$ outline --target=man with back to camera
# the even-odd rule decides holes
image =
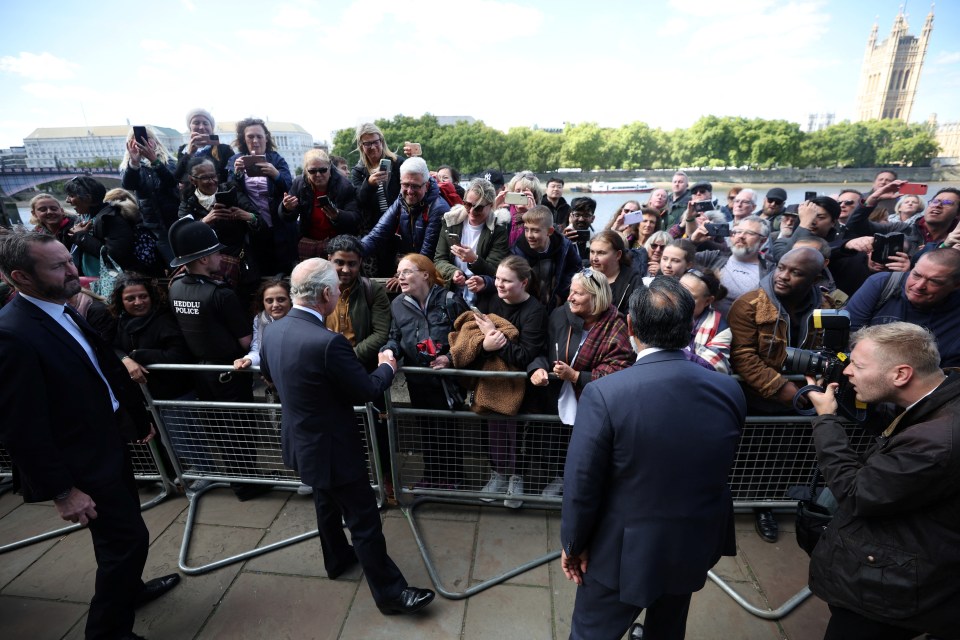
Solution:
[[[81,290],[77,270],[67,249],[52,236],[30,232],[15,232],[0,237],[0,272],[19,292],[0,312],[0,375],[5,382],[0,388],[0,404],[5,414],[0,424],[0,439],[20,472],[25,502],[53,501],[60,518],[89,527],[97,563],[96,580],[85,628],[86,639],[137,639],[132,630],[135,608],[164,594],[180,581],[176,573],[144,583],[141,578],[148,551],[149,534],[140,512],[140,501],[125,440],[133,438],[145,444],[156,434],[143,404],[142,394],[110,347],[67,301]],[[57,402],[49,401],[54,390]]]
[[[546,186],[545,193],[539,204],[543,205],[550,209],[554,220],[554,224],[561,227],[567,223],[571,211],[571,207],[563,197],[563,190],[565,182],[562,178],[554,176],[547,181]]]
[[[881,273],[871,276],[848,302],[846,308],[850,314],[852,331],[865,326],[904,321],[924,326],[933,332],[939,344],[943,367],[960,367],[960,252],[949,247],[924,253],[909,273]]]
[[[818,461],[827,485],[839,503],[836,513],[811,554],[809,588],[829,605],[831,613],[824,640],[906,640],[928,633],[927,638],[960,638],[960,454],[960,373],[945,374],[939,367],[940,355],[932,333],[911,323],[898,322],[864,328],[853,336],[850,362],[843,372],[855,390],[857,400],[872,404],[891,403],[897,407],[897,415],[865,455],[851,449],[842,420],[837,416],[836,383],[829,384],[825,393],[812,392],[808,396],[818,415],[812,423]]]
[[[688,343],[694,305],[692,297],[676,278],[656,277],[649,287],[640,288],[631,296],[628,328],[638,343],[639,356],[633,366],[590,383],[582,394],[565,466],[561,530],[563,572],[579,586],[571,622],[571,639],[620,638],[643,609],[647,609],[644,632],[651,638],[684,638],[691,593],[703,587],[708,570],[724,555],[736,555],[732,496],[727,482],[746,415],[746,405],[741,387],[728,376],[717,375],[686,359],[681,350]],[[624,399],[647,385],[656,385],[658,396],[640,411]]]
[[[742,295],[732,304],[727,318],[732,334],[730,361],[735,373],[740,374],[751,413],[768,414],[793,413],[792,401],[800,388],[782,374],[788,347],[810,349],[818,346],[818,332],[814,329],[813,316],[815,309],[832,308],[816,286],[824,266],[824,258],[820,252],[807,246],[792,250],[783,256],[773,272],[761,281],[760,288]],[[770,508],[755,508],[755,529],[764,541],[772,543],[777,541],[779,533],[778,524]],[[769,442],[778,447],[779,454],[763,458],[768,466],[778,466],[790,452],[778,442]]]
[[[291,275],[292,311],[265,329],[261,348],[263,377],[275,383],[283,403],[282,448],[284,464],[299,473],[304,483],[312,486],[324,563],[329,579],[335,579],[359,561],[378,609],[386,615],[412,613],[428,605],[434,599],[434,591],[410,587],[387,552],[380,517],[366,467],[363,446],[353,408],[383,394],[392,382],[398,364],[390,349],[378,354],[378,367],[368,375],[345,337],[324,327],[324,318],[335,311],[341,294],[338,274],[330,262],[314,257],[297,265]],[[351,531],[352,545],[345,538],[342,523]]]

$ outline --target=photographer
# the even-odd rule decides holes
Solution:
[[[839,507],[813,552],[810,568],[810,589],[829,604],[832,615],[824,640],[880,638],[909,639],[925,632],[944,638],[960,636],[960,580],[960,438],[960,374],[945,376],[939,367],[940,356],[932,333],[912,323],[897,322],[864,328],[854,335],[850,364],[844,371],[860,402],[891,403],[904,410],[892,420],[875,445],[862,459],[849,445],[843,423],[837,416],[836,383],[829,384],[824,393],[812,392],[808,396],[819,416],[813,422],[813,436],[820,467]]]

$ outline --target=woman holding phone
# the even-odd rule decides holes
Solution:
[[[283,198],[291,189],[293,179],[287,162],[279,152],[264,121],[256,118],[247,118],[237,122],[234,146],[239,151],[227,161],[229,176],[252,203],[261,224],[259,230],[252,238],[252,251],[259,265],[267,273],[290,273],[296,258],[296,231],[293,225],[276,214]]]
[[[145,126],[139,133],[146,136],[146,140],[138,139],[138,127],[133,127],[128,134],[125,154],[120,165],[122,188],[135,193],[143,225],[153,234],[164,266],[168,266],[174,256],[168,241],[168,228],[178,219],[179,197],[179,184],[175,176],[176,163],[158,137],[153,127]]]
[[[562,474],[570,433],[576,418],[578,400],[585,386],[595,379],[626,368],[632,364],[636,356],[631,346],[626,325],[611,301],[611,290],[606,277],[599,271],[589,268],[573,276],[567,303],[551,312],[548,324],[547,350],[528,367],[533,385],[547,387],[555,399],[562,426],[546,424],[541,427],[543,434],[534,442],[543,442],[542,461],[548,478],[553,478],[542,492],[544,497],[556,497],[561,494],[563,483]],[[555,381],[549,378],[549,372],[556,376]]]
[[[232,188],[223,191],[218,183],[216,166],[209,157],[202,156],[192,159],[188,165],[188,175],[191,187],[184,190],[179,210],[179,218],[189,216],[210,226],[217,234],[219,241],[227,247],[221,251],[221,270],[225,281],[235,290],[243,284],[250,288],[257,278],[257,265],[249,259],[247,248],[247,235],[259,228],[259,220],[250,201],[245,194]]]
[[[331,159],[325,151],[318,149],[310,149],[303,156],[303,174],[294,179],[290,192],[283,196],[278,215],[288,222],[299,221],[298,244],[298,257],[300,261],[314,257],[327,258],[326,244],[333,237],[343,234],[355,235],[359,228],[355,191],[346,179],[332,166]]]
[[[215,133],[215,120],[209,112],[200,108],[189,111],[186,120],[190,134],[189,142],[179,147],[177,153],[177,163],[174,176],[178,182],[186,182],[187,165],[192,158],[199,156],[209,157],[213,162],[218,174],[218,179],[221,184],[226,183],[228,178],[227,161],[234,155],[234,150],[228,145],[220,143],[219,138]]]

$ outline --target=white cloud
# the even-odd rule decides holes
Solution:
[[[956,52],[940,52],[934,60],[933,63],[937,65],[948,65],[960,63],[960,51]]]
[[[80,68],[80,65],[55,56],[47,52],[36,54],[28,52],[22,52],[17,56],[3,56],[0,60],[0,70],[24,76],[34,80],[47,80],[68,79],[75,75],[74,71]]]

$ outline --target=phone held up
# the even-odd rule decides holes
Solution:
[[[380,159],[379,170],[389,173],[391,172],[392,164],[390,160],[386,158]]]
[[[926,195],[928,191],[928,184],[906,182],[906,183],[901,184],[898,190],[899,195]]]
[[[148,142],[148,136],[146,126],[133,126],[134,140],[135,138],[136,142],[143,146],[147,146]]]
[[[731,237],[731,229],[728,224],[720,223],[707,223],[704,225],[706,230],[711,237]]]
[[[528,199],[525,193],[511,192],[507,192],[504,197],[505,204],[509,205],[513,205],[526,206],[528,203]]]
[[[871,260],[880,264],[885,264],[890,258],[899,252],[903,252],[904,246],[905,234],[898,232],[892,232],[887,234],[875,233],[874,238],[873,247],[871,255]]]

